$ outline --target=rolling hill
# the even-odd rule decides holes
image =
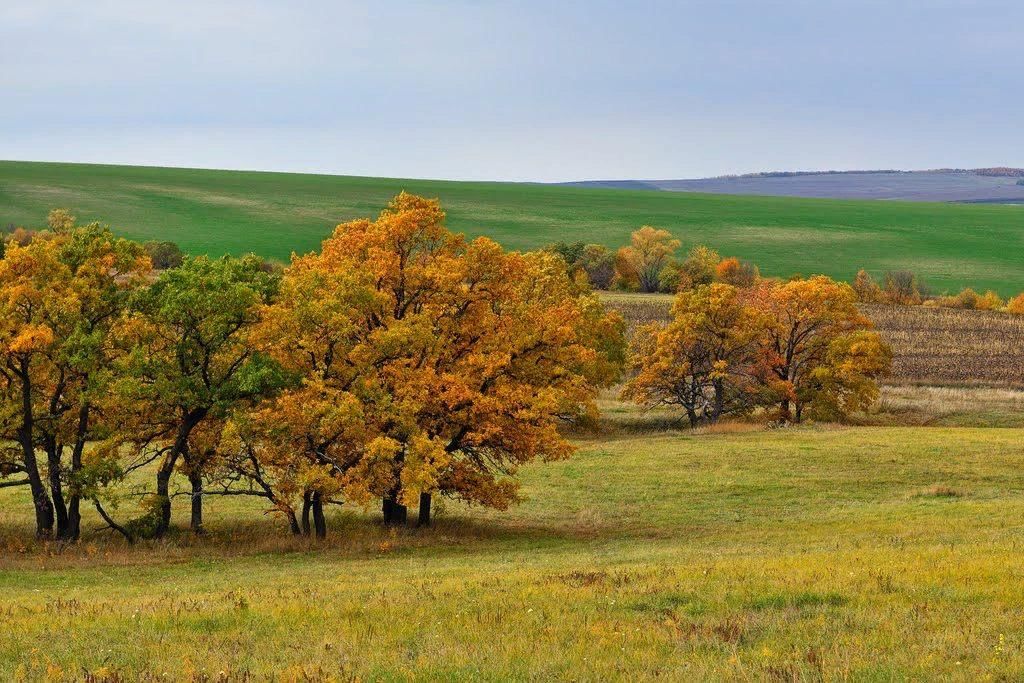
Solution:
[[[567,184],[585,187],[658,190],[688,192],[827,198],[870,199],[980,203],[1024,203],[1024,184],[1019,184],[1024,170],[1009,168],[984,169],[944,169],[920,171],[777,172],[695,179],[651,180],[608,180],[584,181]]]
[[[630,232],[644,223],[666,228],[682,239],[685,248],[704,242],[725,253],[753,260],[769,275],[824,273],[849,280],[860,266],[878,274],[888,269],[911,269],[919,272],[934,289],[993,288],[1005,295],[1024,289],[1024,261],[1019,256],[1024,234],[1024,206],[814,199],[571,187],[553,185],[412,180],[299,174],[0,161],[0,226],[42,224],[50,207],[70,207],[81,221],[101,220],[132,239],[174,239],[189,253],[240,253],[250,251],[283,261],[293,252],[314,250],[337,222],[375,214],[390,197],[402,189],[441,199],[449,214],[449,227],[473,235],[488,235],[510,248],[529,250],[556,240],[598,242],[614,248],[626,242]]]

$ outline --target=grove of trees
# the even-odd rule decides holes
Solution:
[[[439,202],[402,193],[375,219],[341,224],[319,252],[296,257],[282,273],[255,257],[191,258],[158,274],[152,270],[151,249],[116,237],[99,225],[78,227],[67,212],[52,213],[49,230],[11,241],[0,264],[0,426],[5,444],[0,454],[0,487],[24,487],[34,504],[38,537],[74,541],[80,534],[81,505],[87,504],[127,539],[159,538],[169,531],[173,502],[181,492],[190,498],[192,530],[203,532],[203,500],[212,494],[264,497],[295,533],[326,534],[326,504],[366,505],[378,498],[387,524],[404,524],[409,506],[418,506],[418,523],[430,524],[432,496],[445,495],[501,510],[517,500],[516,469],[529,460],[566,458],[573,448],[557,429],[563,421],[594,414],[597,391],[617,381],[623,362],[623,324],[553,253],[510,253],[484,237],[470,242],[446,229]],[[122,503],[140,502],[144,513],[122,520]],[[172,490],[175,472],[189,480],[187,492]]]
[[[439,202],[401,193],[377,217],[340,224],[317,252],[294,256],[283,270],[255,257],[183,257],[172,242],[136,244],[97,224],[79,226],[68,210],[51,211],[46,230],[17,230],[6,239],[0,277],[0,487],[23,487],[34,506],[37,537],[73,542],[81,536],[82,506],[88,506],[125,539],[162,538],[171,528],[174,500],[188,498],[191,531],[204,532],[204,502],[211,496],[247,496],[263,500],[294,534],[327,535],[326,505],[379,506],[386,525],[408,524],[430,524],[435,496],[503,510],[518,500],[517,470],[528,461],[566,458],[574,449],[560,428],[565,422],[595,416],[598,391],[615,385],[628,366],[624,396],[642,404],[677,406],[693,424],[760,410],[784,421],[840,418],[875,401],[878,377],[887,371],[892,354],[857,308],[859,291],[879,287],[862,277],[851,287],[822,276],[784,281],[762,278],[755,266],[699,245],[677,260],[678,239],[646,225],[617,253],[592,245],[558,245],[537,252],[508,252],[487,237],[469,241],[447,229]],[[603,307],[591,283],[649,291],[668,288],[678,292],[670,322],[639,329],[627,359],[623,320]]]
[[[823,419],[837,419],[873,404],[878,394],[876,379],[887,372],[891,363],[891,351],[878,334],[870,330],[870,322],[859,313],[852,287],[821,276],[784,282],[761,279],[744,288],[718,281],[679,292],[668,324],[655,323],[639,330],[634,337],[630,363],[635,373],[624,389],[624,396],[647,406],[666,405],[682,408],[693,426],[704,420],[714,422],[724,415],[750,412],[753,408],[773,406],[778,420],[799,422],[807,414]]]

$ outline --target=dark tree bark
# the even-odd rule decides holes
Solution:
[[[54,519],[54,510],[40,473],[33,440],[34,416],[28,362],[22,359],[16,372],[21,384],[22,412],[22,420],[17,432],[17,440],[21,448],[25,471],[33,498],[36,520],[36,537],[42,539],[52,538]]]
[[[76,440],[72,450],[71,463],[71,478],[70,495],[68,503],[68,516],[67,539],[74,541],[79,540],[81,531],[81,484],[78,479],[83,466],[83,454],[88,435],[88,429],[90,408],[87,402],[79,408],[79,421],[76,436]]]
[[[165,457],[157,472],[156,479],[156,493],[159,503],[157,522],[153,531],[153,537],[162,538],[170,528],[171,512],[170,481],[179,457],[187,456],[188,440],[192,430],[205,416],[206,410],[197,410],[186,415],[180,423],[171,449]]]
[[[724,398],[725,390],[724,382],[717,380],[713,384],[714,398],[711,421],[717,423],[724,411],[725,397]]]
[[[419,510],[417,526],[422,527],[429,527],[431,524],[431,509],[432,497],[430,493],[422,493],[421,491],[419,502]]]
[[[792,419],[791,403],[789,399],[786,399],[780,402],[780,417],[783,421],[788,422]]]
[[[310,518],[312,506],[312,492],[306,490],[303,495],[302,521],[302,525],[301,529],[302,535],[309,536],[311,533],[311,529]]]
[[[50,493],[56,524],[56,539],[66,541],[69,527],[68,508],[63,495],[62,470],[61,455],[64,447],[51,438],[47,438],[45,445],[47,460]]]
[[[193,532],[199,534],[203,534],[203,483],[201,475],[193,471],[189,474],[189,479],[191,487],[191,521],[190,525]]]
[[[397,491],[393,491],[383,499],[382,510],[384,518],[384,522],[386,526],[401,526],[406,524],[408,515],[406,506],[398,502],[398,495]]]
[[[286,514],[287,514],[289,524],[290,532],[294,535],[302,535],[302,531],[300,526],[299,521],[293,510],[288,509]]]
[[[317,492],[313,494],[311,503],[313,519],[316,537],[320,539],[325,538],[327,533],[326,526],[326,522],[323,509],[323,502],[321,493]]]

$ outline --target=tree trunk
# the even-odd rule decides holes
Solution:
[[[302,531],[300,527],[299,521],[294,511],[289,508],[286,513],[288,519],[290,532],[294,535],[301,535]]]
[[[719,419],[724,411],[724,383],[720,381],[715,381],[713,385],[714,394],[713,411],[711,418],[712,423],[717,423]]]
[[[419,502],[419,513],[417,526],[422,527],[427,527],[431,525],[431,509],[432,497],[430,493],[421,492]]]
[[[81,502],[81,497],[77,492],[71,494],[68,503],[68,519],[65,540],[72,541],[79,541],[81,532],[81,514],[80,510]]]
[[[162,538],[170,528],[171,514],[171,502],[169,486],[178,458],[182,456],[187,457],[188,439],[192,430],[205,416],[206,410],[197,410],[184,416],[179,425],[172,448],[165,458],[157,472],[156,482],[157,486],[156,494],[159,502],[158,518],[153,533],[153,538]]]
[[[68,527],[67,532],[68,540],[78,541],[80,537],[81,519],[80,507],[81,503],[81,483],[78,479],[83,466],[83,457],[84,447],[88,436],[89,406],[86,402],[79,409],[79,423],[71,458],[71,484],[69,488],[70,497],[68,504]]]
[[[321,493],[317,492],[313,494],[312,503],[312,513],[316,537],[320,539],[325,538],[327,533],[326,524],[323,508],[323,502]]]
[[[786,399],[780,402],[780,419],[785,422],[790,422],[792,418],[791,404],[789,399]]]
[[[308,536],[311,534],[310,516],[312,505],[312,493],[309,491],[305,491],[303,495],[302,524],[301,531],[303,535]]]
[[[54,519],[53,508],[40,474],[33,441],[33,411],[28,361],[21,361],[18,376],[21,382],[22,406],[22,420],[17,433],[17,439],[22,451],[22,456],[33,499],[36,519],[36,537],[40,539],[52,538]]]
[[[393,491],[383,499],[382,509],[384,517],[384,522],[386,526],[399,526],[407,524],[407,507],[398,502],[397,491]]]
[[[803,404],[798,402],[795,407],[795,423],[799,424],[802,420],[802,416]]]
[[[166,455],[156,474],[156,494],[159,506],[157,522],[152,533],[153,538],[162,538],[169,529],[171,514],[171,502],[169,490],[169,483],[175,467],[178,455],[176,448]]]
[[[691,407],[687,407],[686,410],[687,415],[691,428],[696,427],[699,423],[699,416],[695,410]]]
[[[194,472],[190,472],[189,479],[192,491],[191,496],[191,529],[195,534],[203,534],[203,484],[201,475]]]
[[[46,447],[50,493],[56,524],[56,539],[61,540],[67,540],[68,528],[68,508],[63,495],[63,484],[61,480],[62,469],[61,456],[64,447],[48,437]]]

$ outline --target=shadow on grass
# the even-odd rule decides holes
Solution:
[[[34,540],[31,530],[21,525],[0,524],[0,569],[56,569],[74,567],[125,567],[261,556],[318,555],[328,558],[356,560],[414,552],[427,558],[469,554],[506,553],[513,550],[566,547],[631,537],[627,530],[597,527],[592,522],[569,519],[559,524],[526,523],[518,519],[474,518],[461,514],[438,519],[429,527],[386,528],[375,516],[345,511],[328,516],[328,538],[322,539],[292,535],[281,521],[269,519],[248,520],[234,519],[213,520],[205,533],[197,535],[186,528],[173,527],[163,539],[141,540],[132,545],[108,531],[85,527],[81,541],[73,544]]]

